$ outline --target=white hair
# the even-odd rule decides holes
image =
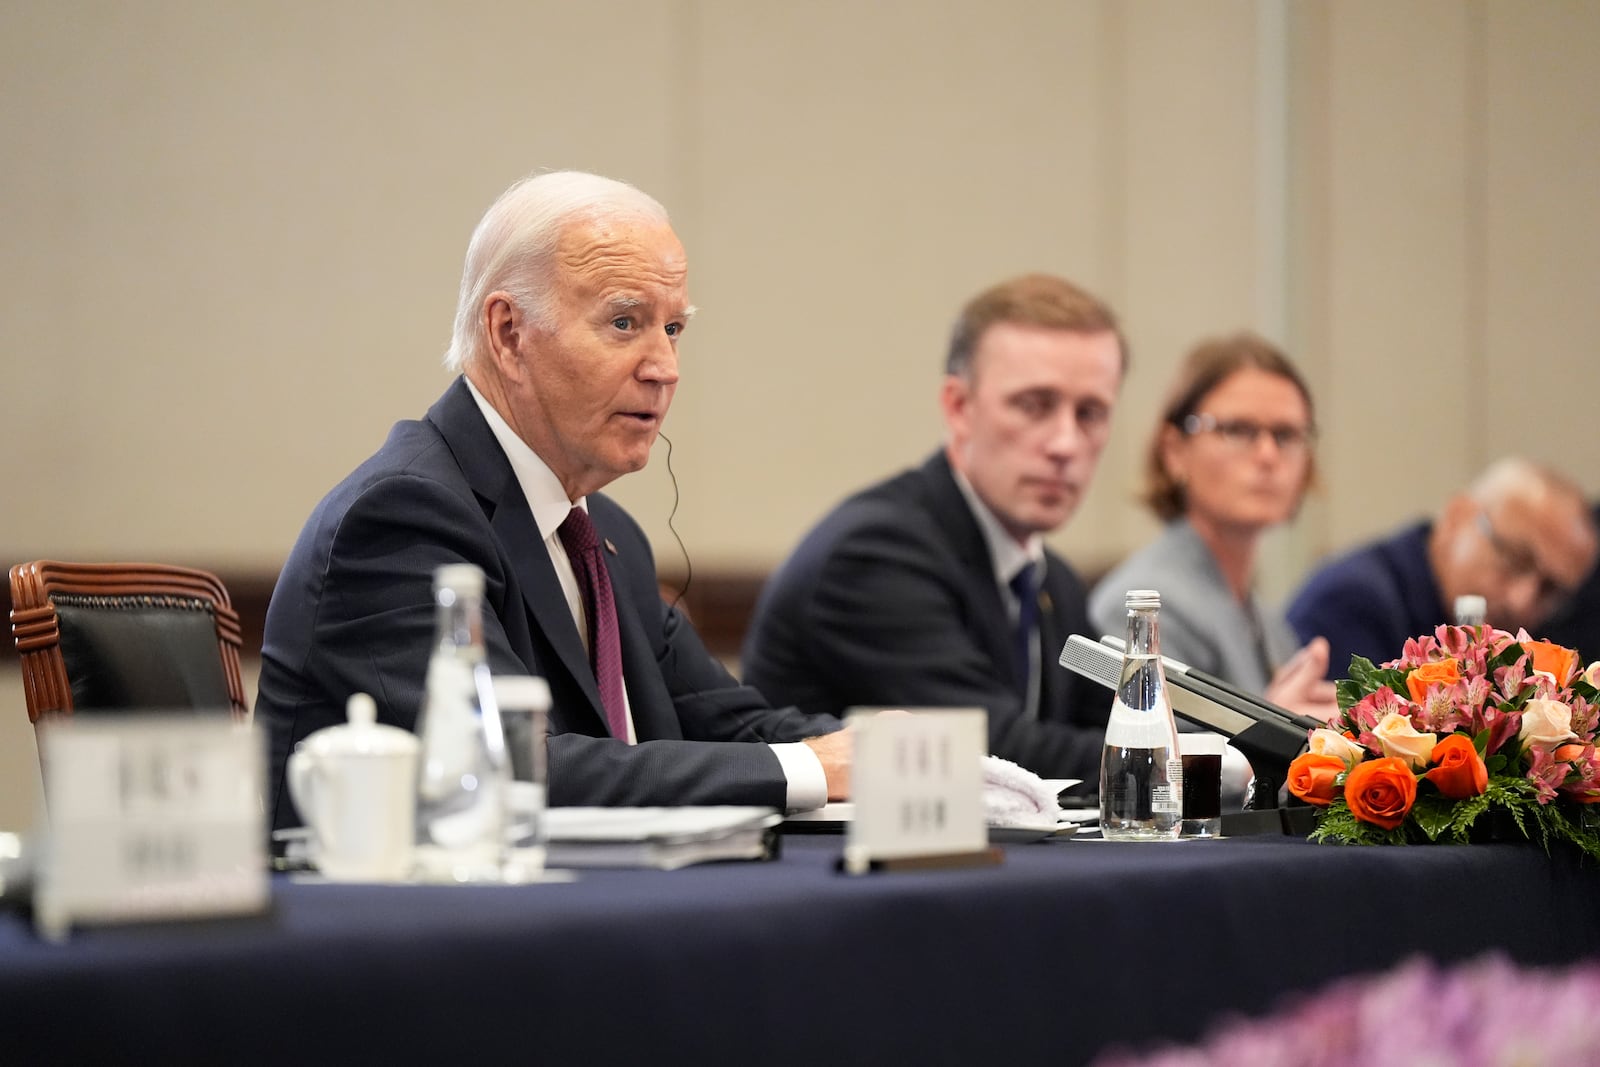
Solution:
[[[555,310],[552,304],[550,263],[563,232],[573,224],[624,218],[668,222],[667,212],[659,202],[630,184],[579,171],[556,171],[525,178],[512,185],[488,209],[473,232],[467,251],[450,345],[444,357],[444,366],[458,373],[489,348],[483,318],[483,303],[492,292],[503,291],[512,297],[518,310],[540,329],[553,329]]]
[[[1586,509],[1585,499],[1582,489],[1567,476],[1546,465],[1516,456],[1506,456],[1495,461],[1478,476],[1469,488],[1468,493],[1479,505],[1486,507],[1503,499],[1527,499],[1549,496],[1568,497],[1582,509]]]

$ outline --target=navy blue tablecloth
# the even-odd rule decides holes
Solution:
[[[841,838],[789,837],[779,861],[662,871],[584,871],[574,884],[495,888],[353,886],[275,883],[273,912],[257,921],[80,931],[64,946],[38,942],[21,915],[0,916],[0,1062],[459,1062],[479,1058],[542,1063],[791,1064],[1086,1063],[1113,1044],[1193,1039],[1231,1013],[1260,1013],[1291,992],[1316,989],[1337,976],[1377,971],[1420,953],[1448,963],[1498,949],[1524,964],[1565,964],[1600,950],[1600,875],[1562,853],[1552,858],[1530,845],[1346,849],[1271,837],[1144,846],[1063,840],[1008,847],[1000,868],[845,877],[833,871]]]

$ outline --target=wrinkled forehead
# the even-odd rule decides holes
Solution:
[[[1513,495],[1485,509],[1496,530],[1504,539],[1526,549],[1558,577],[1577,579],[1585,574],[1594,561],[1597,549],[1597,540],[1592,518],[1586,504],[1563,493],[1546,492]]]
[[[688,263],[683,247],[669,225],[659,220],[626,217],[577,222],[566,229],[558,243],[555,258],[561,281],[583,296],[595,298],[608,297],[621,293],[665,299],[681,295],[686,288]]]

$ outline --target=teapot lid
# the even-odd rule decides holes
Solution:
[[[395,726],[377,723],[377,704],[368,693],[355,693],[348,698],[346,709],[348,724],[331,726],[315,732],[303,742],[323,755],[371,755],[380,756],[411,753],[419,750],[420,742],[413,733]]]

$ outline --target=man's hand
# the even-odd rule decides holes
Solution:
[[[1325,679],[1329,657],[1328,641],[1319,636],[1307,643],[1277,671],[1268,686],[1265,695],[1266,699],[1292,711],[1326,722],[1337,716],[1335,684]]]
[[[822,766],[827,784],[827,798],[829,802],[849,799],[850,792],[853,743],[853,728],[847,727],[835,732],[804,739],[803,743],[814,752]]]

